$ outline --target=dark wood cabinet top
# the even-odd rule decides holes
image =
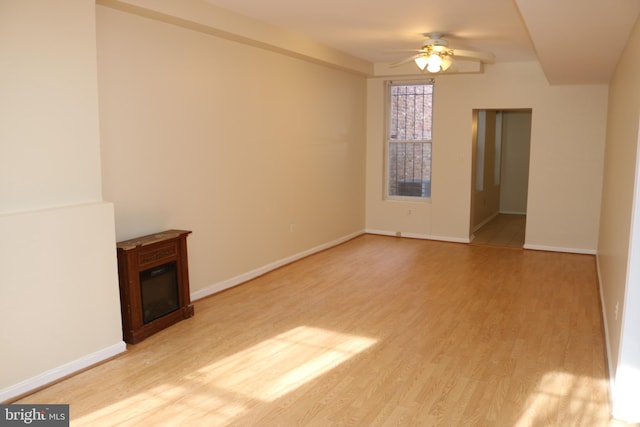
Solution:
[[[174,229],[139,237],[123,241],[117,243],[117,248],[121,250],[130,250],[141,246],[145,246],[156,243],[180,237],[183,235],[187,235],[191,233],[191,231],[185,230],[172,230]]]

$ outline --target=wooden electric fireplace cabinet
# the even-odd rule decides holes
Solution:
[[[117,251],[123,333],[124,340],[128,343],[134,344],[167,327],[194,315],[194,308],[190,301],[186,238],[192,231],[180,230],[168,230],[162,232],[123,241],[117,243]]]

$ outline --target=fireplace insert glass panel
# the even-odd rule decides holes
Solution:
[[[178,309],[179,306],[177,271],[177,263],[174,261],[146,270],[139,272],[140,280],[143,315],[143,323],[146,324],[165,315]]]

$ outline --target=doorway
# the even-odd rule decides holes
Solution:
[[[473,111],[471,204],[470,223],[470,243],[475,244],[523,248],[525,240],[531,131],[532,109],[479,109]]]

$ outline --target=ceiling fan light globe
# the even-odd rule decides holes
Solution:
[[[428,59],[424,56],[419,56],[415,58],[414,61],[416,64],[420,69],[420,70],[424,70],[426,66],[427,68],[428,63]]]
[[[441,55],[433,54],[428,58],[427,67],[427,71],[434,73],[441,71],[442,62],[442,58],[439,56]]]

